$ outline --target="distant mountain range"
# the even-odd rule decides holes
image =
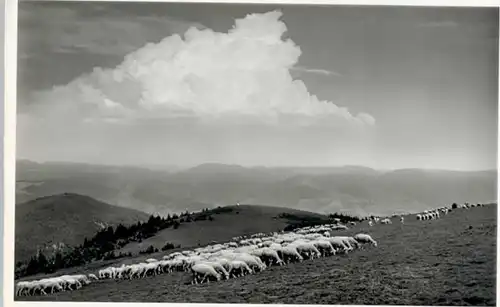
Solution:
[[[17,163],[16,194],[16,204],[40,197],[68,192],[82,194],[110,204],[145,212],[165,214],[188,210],[195,211],[220,205],[231,205],[237,203],[258,204],[299,209],[321,213],[346,212],[353,214],[390,214],[400,212],[415,212],[455,202],[496,202],[497,170],[468,172],[437,170],[405,169],[390,171],[381,171],[359,166],[329,167],[247,167],[209,163],[178,171],[154,170],[146,168],[91,165],[72,163],[37,163],[20,159]]]

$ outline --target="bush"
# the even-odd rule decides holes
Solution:
[[[116,257],[114,253],[115,252],[109,252],[105,254],[103,258],[103,260],[112,260],[120,257]]]
[[[455,203],[452,204],[452,209],[457,209],[458,207],[459,206]]]
[[[175,247],[173,243],[168,242],[160,249],[163,251],[174,249]]]
[[[156,248],[152,245],[150,245],[147,249],[139,252],[139,254],[152,254],[150,253],[158,252],[158,249]]]

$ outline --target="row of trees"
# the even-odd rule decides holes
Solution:
[[[150,245],[147,249],[143,250],[140,251],[139,254],[150,254],[154,253],[159,252],[158,248],[157,248],[152,245]],[[181,247],[181,245],[174,245],[173,243],[167,242],[161,249],[161,251],[165,251]]]
[[[335,219],[339,219],[341,223],[345,224],[351,221],[360,221],[359,217],[343,214],[336,213],[330,214],[326,217],[322,216],[304,215],[293,214],[287,213],[283,213],[277,216],[288,220],[288,225],[282,230],[287,231],[292,231],[298,228],[315,226],[325,224],[332,223]]]

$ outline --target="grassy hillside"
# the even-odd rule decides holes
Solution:
[[[140,220],[147,220],[148,215],[142,212],[109,205],[86,196],[75,194],[67,193],[39,198],[16,206],[15,213],[16,218],[15,225],[15,253],[16,261],[23,260],[35,254],[38,249],[50,248],[52,244],[64,243],[66,245],[73,245],[82,243],[85,237],[91,237],[104,226],[135,223]]]
[[[226,281],[200,285],[187,285],[191,275],[184,273],[172,273],[136,280],[108,280],[95,282],[79,290],[40,297],[18,297],[17,300],[120,302],[235,303],[343,304],[370,305],[480,305],[495,306],[497,205],[489,205],[468,210],[458,209],[438,220],[417,221],[414,216],[407,217],[403,226],[395,218],[393,224],[370,227],[365,223],[359,224],[342,233],[349,235],[361,232],[369,233],[378,243],[378,248],[369,247],[346,255],[339,255],[296,263],[281,267],[273,267],[260,273]],[[73,271],[89,273],[97,270],[98,266],[85,266]],[[140,259],[128,259],[130,264]],[[100,265],[110,265],[109,261]]]
[[[207,245],[213,241],[223,242],[237,236],[253,234],[259,232],[271,232],[283,230],[286,226],[296,221],[289,218],[280,217],[281,214],[286,213],[300,219],[312,220],[316,219],[328,221],[328,216],[305,211],[275,207],[255,205],[226,206],[219,210],[208,211],[214,220],[202,220],[194,222],[182,223],[177,229],[169,228],[161,231],[153,237],[144,240],[140,243],[134,242],[130,243],[122,248],[119,252],[136,254],[140,251],[152,245],[160,250],[168,241],[183,248]]]
[[[152,213],[158,212],[164,214],[188,210],[195,211],[220,205],[225,206],[239,203],[251,203],[299,209],[323,213],[338,212],[348,212],[359,215],[370,214],[391,214],[395,212],[419,212],[439,204],[488,202],[496,199],[496,171],[464,172],[410,169],[383,172],[363,167],[348,166],[344,167],[285,167],[275,168],[257,167],[247,168],[235,165],[205,164],[179,172],[155,171],[145,169],[128,167],[94,166],[78,164],[46,163],[40,164],[23,161],[18,163],[17,174],[17,203],[43,196],[69,192],[87,195],[110,204]]]

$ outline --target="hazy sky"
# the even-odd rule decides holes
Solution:
[[[176,164],[187,165],[216,162],[250,165],[362,165],[378,168],[432,168],[468,170],[496,168],[498,97],[498,10],[494,8],[446,8],[331,6],[300,6],[151,3],[45,3],[21,3],[19,7],[18,138],[18,157],[41,161],[56,160],[120,164]]]

